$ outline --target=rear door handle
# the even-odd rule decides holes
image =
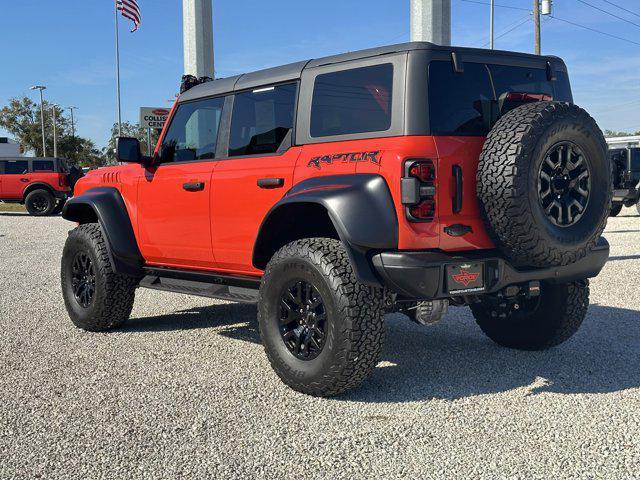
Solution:
[[[257,184],[260,188],[269,189],[280,188],[284,186],[284,178],[262,178],[257,180]]]
[[[204,190],[205,184],[205,182],[189,182],[183,184],[183,189],[187,191],[191,191],[195,192],[196,191],[200,191]]]

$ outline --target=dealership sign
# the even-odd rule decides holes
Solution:
[[[163,128],[166,121],[171,110],[165,108],[159,107],[140,107],[140,127],[144,128],[161,129]]]

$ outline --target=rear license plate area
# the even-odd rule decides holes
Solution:
[[[454,294],[469,294],[485,291],[484,274],[484,263],[480,262],[478,263],[466,263],[446,265],[445,272],[446,287],[447,293]]]

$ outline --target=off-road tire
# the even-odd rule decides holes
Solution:
[[[384,297],[382,289],[360,284],[355,276],[344,246],[337,240],[326,238],[309,238],[289,243],[276,252],[268,264],[260,286],[258,310],[259,329],[266,354],[274,370],[284,383],[297,391],[316,396],[334,396],[356,387],[371,373],[378,361],[384,337],[383,313]],[[280,333],[279,316],[281,295],[288,282],[302,280],[316,288],[326,306],[328,327],[324,347],[318,356],[310,360],[301,360],[288,350]]]
[[[25,206],[29,214],[33,216],[46,216],[51,215],[56,205],[56,200],[52,194],[48,190],[42,189],[37,189],[30,192],[25,199]],[[37,202],[41,202],[45,205],[44,209],[35,207]]]
[[[500,306],[500,301],[493,299],[486,299],[470,306],[476,321],[484,333],[497,344],[511,348],[525,350],[544,350],[563,343],[576,333],[585,318],[589,303],[589,291],[588,280],[565,284],[542,283],[540,296],[537,301],[537,308],[525,312],[524,309],[514,310],[512,305]]]
[[[621,213],[623,206],[622,204],[614,204],[616,205],[612,205],[610,212],[610,217],[616,217]]]
[[[105,331],[119,327],[129,318],[133,306],[137,281],[132,277],[115,273],[108,251],[108,247],[100,225],[96,223],[82,224],[70,232],[64,247],[61,264],[61,285],[66,308],[73,323],[78,327],[88,331],[96,332]],[[75,257],[81,252],[86,254],[92,262],[95,274],[95,292],[91,303],[87,308],[83,307],[75,297],[72,286],[72,263]]]
[[[607,146],[601,131],[586,111],[572,104],[555,102],[537,102],[523,105],[510,111],[500,118],[488,135],[481,154],[477,176],[477,192],[488,232],[498,247],[515,265],[545,267],[571,264],[584,257],[593,248],[604,229],[611,209],[611,165],[607,157]],[[571,142],[579,147],[590,165],[591,185],[590,197],[583,214],[573,225],[563,227],[556,225],[548,218],[538,200],[538,173],[547,151],[562,142]]]

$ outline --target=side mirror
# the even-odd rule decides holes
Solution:
[[[138,139],[129,137],[118,137],[116,140],[116,159],[120,162],[146,164],[149,162],[149,158],[141,154],[141,147]]]

